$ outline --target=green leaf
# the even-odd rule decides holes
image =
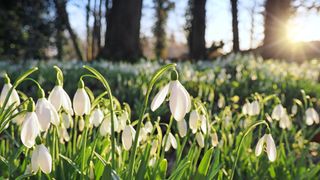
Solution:
[[[107,163],[107,164],[104,170],[103,177],[104,179],[113,180],[120,180],[120,178],[112,168],[110,163]]]
[[[207,175],[207,179],[214,179],[215,176],[219,171],[222,166],[222,164],[220,164],[220,150],[218,149],[216,149],[214,155],[213,165],[212,166],[209,172],[210,172],[208,176]]]
[[[158,170],[159,173],[157,173],[156,179],[159,180],[165,179],[166,175],[167,167],[167,161],[168,160],[164,159],[160,162],[159,168],[159,172]]]
[[[69,158],[61,154],[59,154],[60,157],[66,161],[75,169],[77,173],[82,174],[80,170],[77,166],[76,163]]]
[[[24,174],[20,176],[17,177],[16,180],[25,179],[34,175],[36,174],[30,173],[28,174]]]
[[[179,162],[179,164],[175,170],[174,170],[169,178],[169,180],[172,179],[181,179],[181,177],[189,166],[191,165],[191,161],[188,161],[187,157],[186,159],[182,160],[180,164]]]
[[[213,152],[213,147],[211,147],[205,154],[202,159],[198,168],[197,174],[196,175],[196,179],[201,179],[201,177],[206,177],[207,175],[207,173],[211,163],[210,164]]]

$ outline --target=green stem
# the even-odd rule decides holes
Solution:
[[[164,148],[162,148],[160,159],[162,160],[164,158],[165,152],[165,148],[168,138],[169,134],[171,130],[171,128],[173,121],[173,117],[171,114],[169,124],[167,128],[166,133],[164,137],[164,142],[165,143],[161,142],[161,145],[164,145]]]
[[[230,178],[231,180],[233,179],[235,170],[237,163],[240,153],[241,147],[246,136],[257,126],[262,124],[266,125],[269,132],[270,132],[270,128],[268,124],[265,120],[260,120],[262,121],[259,121],[253,124],[249,127],[248,128],[245,132],[240,141],[240,143],[237,149],[237,153],[235,161],[233,166],[232,173]]]
[[[112,157],[112,168],[115,168],[116,163],[115,158],[115,142],[114,137],[115,132],[114,127],[114,109],[113,98],[112,94],[111,89],[108,82],[107,81],[98,71],[91,67],[84,65],[86,66],[82,66],[96,76],[96,80],[97,78],[103,85],[108,93],[108,95],[110,102],[110,106],[109,106],[111,114],[111,137],[112,147],[111,151]]]
[[[82,154],[82,160],[81,169],[82,173],[81,175],[81,179],[84,179],[84,175],[87,174],[83,171],[86,171],[83,169],[85,169],[84,167],[86,158],[85,155],[86,155],[85,150],[86,150],[87,138],[88,131],[89,127],[88,129],[88,124],[86,124],[85,127],[85,132],[83,138]],[[86,120],[87,122],[87,119]]]
[[[139,119],[135,136],[133,146],[131,150],[130,156],[129,163],[128,179],[132,179],[133,175],[133,170],[135,162],[136,150],[137,152],[138,138],[143,118],[144,115],[148,105],[149,97],[154,85],[159,78],[167,71],[170,69],[174,69],[176,65],[177,64],[169,64],[164,66],[155,73],[151,79],[148,85],[148,89],[145,97],[144,102],[142,109],[142,111],[140,111]]]

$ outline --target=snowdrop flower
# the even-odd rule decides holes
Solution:
[[[70,139],[70,138],[69,134],[67,130],[64,126],[63,123],[60,128],[59,126],[59,129],[58,134],[62,141],[64,141],[68,142]]]
[[[185,120],[184,119],[180,121],[177,121],[178,132],[181,137],[185,137],[187,133],[187,124]]]
[[[11,85],[10,80],[8,76],[6,74],[5,77],[5,83],[2,89],[0,97],[0,106],[3,106],[7,95],[8,95],[9,91],[12,87],[12,83]],[[18,94],[16,90],[14,88],[11,94],[8,99],[6,106],[7,107],[8,107],[14,103],[15,103],[15,107],[16,106],[20,105],[20,99]]]
[[[288,128],[286,129],[290,129],[292,125],[292,124],[287,113],[285,109],[284,108],[284,112],[281,117],[280,122],[280,128],[284,129]]]
[[[101,123],[104,117],[104,115],[102,111],[101,112],[100,108],[98,108],[94,110],[91,115],[89,120],[90,124],[92,124],[95,126],[93,127],[98,127]]]
[[[200,129],[201,127],[201,129],[204,134],[207,134],[207,120],[205,116],[206,115],[202,115],[200,116],[201,122]]]
[[[317,124],[319,124],[319,115],[315,109],[313,108],[308,108],[305,113],[306,113],[306,124],[310,126],[311,125],[314,123]]]
[[[147,121],[144,127],[147,133],[151,133],[153,129],[153,126],[151,122],[149,121]]]
[[[176,73],[176,78],[172,78],[174,79],[161,89],[154,98],[151,104],[151,110],[154,111],[163,103],[167,95],[170,93],[169,102],[170,110],[175,120],[179,121],[183,120],[186,114],[190,111],[191,105],[190,95],[189,94],[179,81],[178,79],[177,81],[177,75]]]
[[[102,136],[106,136],[107,134],[111,135],[111,115],[107,115],[102,122],[100,128],[100,135]],[[114,128],[115,132],[118,132],[118,121],[115,115],[114,116]]]
[[[47,148],[42,144],[41,145],[37,145],[34,150],[32,154],[31,161],[31,167],[33,172],[37,172],[39,169],[40,168],[42,172],[46,173],[44,174],[48,174],[51,172],[52,168],[52,158]]]
[[[294,104],[291,109],[291,113],[294,115],[296,115],[298,110],[298,106],[295,104]]]
[[[125,130],[124,129],[126,125],[126,123],[129,118],[129,116],[127,112],[125,110],[124,113],[122,113],[119,117],[119,127],[118,125],[119,131]]]
[[[200,117],[197,111],[195,110],[193,110],[190,114],[189,120],[189,124],[190,128],[191,129],[193,134],[195,134],[198,128],[199,120],[200,122]]]
[[[68,114],[64,112],[63,111],[61,117],[62,115],[62,123],[66,129],[71,128],[69,127],[73,127],[73,120],[70,114]]]
[[[191,129],[193,134],[194,134],[199,130],[197,129],[201,129],[204,134],[208,133],[207,132],[207,121],[204,115],[199,115],[197,111],[195,110],[193,110],[190,114],[189,120],[189,124],[190,128]]]
[[[247,102],[243,105],[242,109],[242,113],[245,115],[248,115],[249,110],[250,106],[250,104],[251,103]]]
[[[124,149],[128,151],[131,148],[133,140],[134,140],[135,132],[135,131],[131,125],[126,125],[122,133],[122,142]]]
[[[141,127],[139,134],[138,139],[139,142],[143,142],[146,141],[148,136],[147,137],[148,134],[146,130],[145,131],[145,127]]]
[[[75,115],[82,116],[85,114],[88,115],[90,112],[91,106],[90,99],[87,93],[84,88],[84,84],[82,80],[80,80],[79,83],[78,88],[74,96],[73,100],[73,104]]]
[[[196,139],[199,146],[202,148],[204,147],[204,137],[201,132],[198,132],[196,135]]]
[[[259,156],[261,154],[264,147],[265,145],[268,158],[271,162],[275,161],[276,157],[276,147],[273,139],[271,135],[272,134],[266,134],[261,138],[260,138],[256,146],[255,153],[256,156]]]
[[[242,109],[242,113],[245,115],[254,116],[259,114],[260,112],[260,106],[258,101],[256,100],[254,101],[250,103],[251,102],[247,102],[243,105]]]
[[[260,112],[260,106],[258,101],[256,100],[252,102],[251,101],[250,107],[248,113],[248,115],[253,116],[258,115]]]
[[[39,135],[40,131],[39,123],[38,118],[36,114],[33,110],[34,110],[34,103],[31,99],[31,102],[29,102],[28,112],[26,113],[25,118],[22,125],[20,138],[21,138],[22,143],[28,148],[30,148],[35,144],[35,140],[38,135]]]
[[[275,106],[273,110],[271,115],[272,119],[279,121],[282,117],[284,115],[285,111],[282,105],[280,104],[279,104]]]
[[[217,146],[219,142],[217,133],[215,132],[214,131],[211,135],[211,142],[213,147],[216,147]]]
[[[42,97],[40,98],[39,98],[36,104],[36,108],[35,112],[37,115],[39,122],[39,126],[41,131],[45,131],[49,129],[51,123],[57,126],[59,125],[60,121],[59,116],[56,110],[53,106],[46,98]]]
[[[49,102],[55,107],[56,111],[59,111],[62,107],[68,113],[72,115],[73,115],[73,111],[70,98],[68,94],[65,91],[62,86],[63,85],[56,85],[51,92],[48,98]]]
[[[175,137],[171,134],[173,133],[169,133],[166,144],[165,145],[165,152],[169,151],[169,150],[171,146],[175,149],[177,148],[177,143]],[[165,143],[164,141],[163,144]]]

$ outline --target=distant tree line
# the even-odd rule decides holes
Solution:
[[[48,59],[50,52],[56,51],[55,58],[60,59],[68,59],[72,53],[78,60],[108,59],[113,60],[127,60],[134,62],[142,56],[140,33],[140,24],[142,13],[143,0],[86,0],[86,40],[85,45],[79,40],[78,36],[72,28],[66,7],[69,0],[0,0],[0,59],[15,59],[19,60],[34,59]],[[283,44],[285,40],[284,27],[296,8],[293,4],[310,9],[320,9],[318,3],[306,4],[300,0],[265,0],[264,5],[264,38],[262,46],[258,48],[260,54],[267,58],[285,58],[287,50]],[[223,41],[218,44],[214,43],[210,48],[206,48],[205,32],[206,28],[206,4],[207,0],[188,0],[188,7],[186,13],[186,22],[185,29],[187,36],[188,46],[189,50],[188,57],[193,60],[204,59],[208,58],[209,52],[223,46]],[[155,40],[154,50],[156,57],[164,59],[167,57],[166,46],[167,37],[166,30],[166,24],[168,17],[168,13],[175,8],[175,4],[174,0],[153,0],[155,12],[155,22],[153,28],[153,32]],[[230,11],[232,19],[233,47],[233,52],[241,52],[239,36],[238,4],[238,0],[230,0]],[[89,26],[90,18],[93,18],[93,25]],[[254,8],[251,13],[255,13]],[[252,16],[252,25],[254,20]]]

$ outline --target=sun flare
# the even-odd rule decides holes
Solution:
[[[319,27],[319,23],[316,23],[307,18],[303,19],[294,19],[290,21],[287,25],[286,29],[287,33],[287,37],[289,41],[294,42],[304,42],[315,41],[320,39]]]

